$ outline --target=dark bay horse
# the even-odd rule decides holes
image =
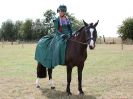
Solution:
[[[91,23],[90,24],[86,23],[83,19],[84,25],[84,26],[75,32],[74,37],[73,35],[70,39],[69,38],[67,43],[66,54],[65,63],[67,70],[67,86],[66,91],[68,95],[71,95],[70,87],[71,79],[72,68],[75,66],[77,66],[78,70],[78,86],[79,94],[84,94],[83,90],[82,89],[82,72],[84,67],[84,63],[87,57],[87,47],[88,45],[91,50],[95,48],[95,44],[97,36],[97,32],[96,27],[98,25],[99,19],[95,24]],[[37,71],[37,75],[36,86],[39,87],[40,87],[39,82],[39,78],[45,78],[47,75],[47,69],[39,63],[38,62]],[[55,89],[54,84],[52,80],[52,69],[48,69],[49,80],[51,85],[51,89]]]

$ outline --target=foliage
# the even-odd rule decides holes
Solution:
[[[22,39],[23,32],[22,31],[23,22],[18,20],[18,21],[15,22],[14,26],[16,37],[16,39]]]
[[[83,27],[83,22],[79,21],[81,20],[76,19],[74,15],[67,12],[66,14],[70,20],[72,24],[72,28],[74,32],[75,31],[81,27],[82,25]]]
[[[48,9],[45,13],[44,11],[43,17],[44,15],[44,19],[39,19],[39,18],[34,21],[32,19],[28,19],[24,21],[17,20],[14,24],[12,21],[13,20],[8,20],[2,23],[2,25],[0,29],[0,39],[8,40],[12,41],[17,40],[38,40],[42,37],[48,34],[53,33],[54,29],[54,25],[53,20],[55,19],[56,15],[56,13],[50,9]],[[67,12],[66,14],[70,20],[72,24],[72,28],[74,32],[75,31],[82,26],[83,26],[83,22],[79,21],[81,20],[76,19],[74,15]]]
[[[129,39],[133,40],[133,18],[127,18],[127,19],[123,21],[122,25],[118,28],[118,32],[120,36],[121,36],[123,40]]]
[[[27,19],[23,25],[22,29],[23,27],[23,38],[26,40],[32,40],[32,20],[31,19]]]
[[[0,35],[1,33],[1,38],[5,39],[3,40],[7,40],[11,41],[15,39],[14,25],[12,21],[10,20],[6,20],[8,21],[3,22],[1,27],[1,31]]]
[[[54,28],[53,26],[54,26],[53,20],[55,19],[56,15],[56,13],[50,9],[48,10],[44,13],[44,18],[43,23],[45,30],[46,34],[48,34],[52,32],[53,32]]]
[[[40,38],[44,35],[45,35],[43,31],[44,31],[44,27],[40,19],[36,19],[34,23],[33,21],[32,30],[33,30],[32,39],[39,39]]]

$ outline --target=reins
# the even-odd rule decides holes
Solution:
[[[74,40],[68,39],[71,41],[79,44],[88,45],[88,43],[79,42]]]
[[[88,45],[88,43],[84,43],[82,42],[69,39],[67,40],[69,40],[76,43],[84,45]],[[79,35],[79,32],[77,32],[73,35]]]

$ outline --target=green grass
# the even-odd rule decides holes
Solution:
[[[85,62],[85,66],[83,72],[83,88],[85,92],[86,96],[83,98],[88,99],[88,98],[93,99],[101,98],[104,99],[131,99],[133,95],[133,83],[132,85],[133,79],[133,45],[124,45],[124,50],[121,50],[121,45],[107,45],[101,44],[103,45],[97,45],[95,49],[95,50],[92,51],[88,50],[88,57],[86,61]],[[64,66],[58,66],[54,69],[53,76],[54,79],[56,83],[56,90],[53,94],[49,89],[49,87],[47,83],[48,79],[41,80],[41,84],[42,88],[37,90],[34,85],[36,77],[36,61],[34,60],[35,44],[24,44],[24,48],[20,45],[4,45],[4,47],[0,46],[0,97],[5,98],[9,98],[13,99],[19,97],[23,99],[27,99],[31,98],[40,99],[45,98],[66,99],[65,91],[66,85],[66,67]],[[74,95],[68,98],[76,99],[77,97],[79,98],[77,94],[77,69],[78,68],[74,67],[72,75],[72,79],[71,88],[72,92]]]
[[[20,77],[24,75],[24,73],[33,73],[34,70],[36,66],[35,67],[34,54],[34,46],[29,44],[25,45],[24,44],[24,48],[21,47],[21,45],[16,45],[10,46],[12,45],[4,46],[4,48],[0,48],[0,70],[3,70],[3,72],[0,72],[0,76],[5,77],[11,77],[11,76],[13,77],[20,76]]]

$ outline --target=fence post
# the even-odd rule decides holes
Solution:
[[[121,48],[123,51],[123,40],[121,36]]]
[[[4,46],[4,37],[2,40],[2,49]]]
[[[105,36],[103,34],[103,38],[105,44],[106,43]]]
[[[24,48],[24,39],[22,37],[21,43],[21,47]]]

